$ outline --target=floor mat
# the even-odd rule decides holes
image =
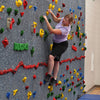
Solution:
[[[100,100],[100,95],[96,95],[86,94],[84,95],[77,100]]]

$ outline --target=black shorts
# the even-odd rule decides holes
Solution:
[[[59,43],[54,43],[53,41],[53,46],[52,50],[50,54],[54,56],[55,57],[54,61],[60,61],[61,55],[65,52],[68,47],[68,41],[66,41]]]

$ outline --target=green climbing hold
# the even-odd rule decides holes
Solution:
[[[21,22],[21,19],[19,17],[18,20],[17,24],[18,26]]]
[[[19,51],[28,50],[28,43],[14,43],[14,49],[15,51]]]
[[[16,8],[14,11],[15,17],[18,13],[18,10]]]
[[[39,33],[36,33],[36,36],[39,36]]]
[[[46,30],[44,36],[44,42],[46,40],[48,36],[48,32]]]
[[[76,93],[74,90],[73,92],[74,96]]]
[[[51,23],[51,19],[50,18],[48,19],[49,23]]]
[[[66,81],[67,82],[70,80],[67,78]]]
[[[64,91],[66,87],[65,85],[63,86],[62,87],[62,91]]]
[[[50,97],[50,93],[48,93],[47,96],[48,99]]]
[[[12,8],[7,8],[7,12],[9,16],[10,15],[12,11]]]
[[[24,33],[24,31],[22,29],[20,35],[22,36]]]
[[[40,16],[40,22],[43,23],[45,19],[44,20],[43,16]]]
[[[30,53],[31,51],[31,55],[33,58],[34,48],[33,46],[31,50]]]
[[[80,41],[79,46],[81,46],[81,42]]]
[[[4,32],[4,28],[1,28],[0,31],[0,33],[3,33]]]

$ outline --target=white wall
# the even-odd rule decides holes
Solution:
[[[87,91],[88,90],[95,85],[100,85],[100,55],[99,50],[100,52],[99,48],[100,50],[100,35],[99,31],[100,27],[100,9],[99,11],[100,7],[100,0],[85,0],[85,7],[86,5],[85,9],[86,7],[85,11],[86,15],[84,16],[86,16],[85,23],[85,33],[87,34],[87,38],[86,42],[87,50],[85,53],[86,56],[85,61],[85,76],[86,86],[85,90]]]

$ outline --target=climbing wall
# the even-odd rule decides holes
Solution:
[[[86,46],[85,45],[85,39],[87,39],[87,37],[85,33],[85,0],[0,0],[0,100],[55,100],[75,100],[85,92],[84,89],[85,85],[84,76],[84,63]],[[44,20],[43,15],[47,15],[47,17],[52,27],[54,28],[56,24],[53,21],[50,14],[47,11],[47,9],[52,9],[52,10],[55,14],[58,17],[62,17],[70,13],[74,16],[74,23],[72,24],[71,31],[67,38],[68,40],[68,48],[66,52],[62,55],[60,62],[60,66],[58,75],[57,80],[58,78],[58,83],[53,86],[48,86],[48,83],[45,83],[44,78],[44,77],[47,73],[47,66],[48,56],[52,49],[52,38],[53,34],[51,35],[48,30],[46,26],[46,24]]]

